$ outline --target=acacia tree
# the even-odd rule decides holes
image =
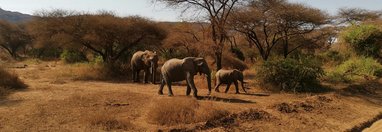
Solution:
[[[70,13],[59,11],[55,11],[53,12],[45,13],[37,18],[31,25],[30,30],[33,36],[35,36],[37,40],[46,41],[50,41],[62,46],[74,48],[85,48],[101,56],[104,62],[108,64],[114,64],[121,56],[132,48],[141,45],[153,45],[158,44],[166,37],[166,32],[162,29],[155,25],[155,23],[143,18],[134,16],[134,17],[121,18],[109,13],[91,14]]]
[[[17,52],[22,48],[23,48],[30,42],[30,38],[27,32],[18,25],[14,24],[4,21],[0,21],[0,47],[7,51],[12,57],[12,58],[17,59],[19,56]]]
[[[250,43],[255,45],[259,52],[263,60],[267,60],[272,52],[272,49],[277,45],[283,45],[284,56],[285,58],[292,52],[305,45],[305,43],[291,48],[289,42],[290,38],[309,33],[313,31],[318,25],[323,23],[325,19],[324,14],[320,10],[308,7],[300,4],[290,3],[284,0],[258,0],[256,1],[251,1],[247,7],[243,8],[239,8],[234,11],[230,18],[230,24],[236,31],[240,32],[245,35]]]
[[[163,2],[173,7],[182,7],[184,8],[183,12],[187,11],[189,9],[202,9],[203,13],[205,13],[208,17],[207,21],[209,22],[210,34],[212,41],[213,45],[211,46],[213,50],[215,58],[217,70],[218,70],[222,68],[222,58],[223,48],[225,43],[228,38],[227,35],[227,31],[226,29],[228,16],[230,15],[232,10],[236,4],[244,0],[156,0],[162,2]]]

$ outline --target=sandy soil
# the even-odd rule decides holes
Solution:
[[[18,74],[23,81],[30,86],[27,90],[15,92],[0,102],[0,131],[126,131],[141,131],[176,130],[229,131],[345,131],[371,119],[382,112],[382,101],[381,82],[376,82],[372,92],[354,91],[354,87],[346,86],[338,86],[341,90],[314,95],[310,94],[298,94],[276,93],[266,94],[259,88],[252,86],[249,90],[250,94],[235,95],[233,90],[228,94],[213,92],[212,97],[205,97],[196,101],[202,104],[210,103],[231,113],[232,114],[219,120],[172,126],[162,126],[148,121],[147,113],[151,110],[153,105],[164,99],[191,98],[185,96],[185,86],[174,86],[174,97],[163,96],[157,95],[158,85],[146,84],[120,83],[93,81],[74,81],[70,79],[71,75],[67,65],[34,64],[22,69],[8,69]],[[254,112],[245,112],[250,109],[261,111],[259,116],[252,118]],[[204,88],[199,88],[199,94],[205,96],[208,91]],[[114,124],[114,128],[103,125],[108,124]],[[232,122],[226,122],[226,118]]]

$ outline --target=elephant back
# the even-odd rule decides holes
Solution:
[[[172,80],[175,80],[184,79],[184,74],[185,74],[184,70],[182,66],[183,66],[184,60],[174,58],[169,60],[164,63],[161,69],[162,76],[166,77]]]
[[[219,78],[221,81],[226,82],[230,80],[233,80],[234,78],[233,79],[234,75],[234,70],[230,70],[220,69],[216,74],[216,78]]]

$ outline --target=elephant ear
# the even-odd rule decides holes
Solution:
[[[150,58],[148,54],[145,52],[146,53],[142,54],[141,59],[143,62],[147,63]]]
[[[195,75],[197,71],[197,65],[195,65],[194,61],[190,59],[184,59],[182,65],[182,66],[184,70],[189,72],[193,75]]]

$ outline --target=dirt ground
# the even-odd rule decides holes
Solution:
[[[25,68],[9,68],[8,70],[17,74],[29,86],[27,90],[17,91],[10,95],[5,99],[0,100],[0,131],[171,131],[291,131],[345,131],[374,118],[382,112],[382,81],[377,81],[371,86],[362,84],[354,86],[338,85],[338,89],[331,92],[316,94],[308,94],[266,93],[259,88],[250,85],[249,94],[235,95],[232,87],[228,94],[213,92],[210,98],[206,96],[207,88],[199,88],[199,95],[205,96],[197,100],[198,103],[209,105],[226,110],[231,114],[219,119],[203,121],[197,123],[173,125],[161,125],[150,122],[148,112],[152,111],[154,105],[161,101],[176,100],[180,98],[186,98],[195,99],[185,96],[185,86],[177,86],[173,88],[175,97],[157,95],[158,85],[146,84],[121,83],[94,81],[72,81],[71,76],[70,65],[52,65],[48,63],[39,64],[30,64]],[[167,87],[163,91],[167,94]]]

